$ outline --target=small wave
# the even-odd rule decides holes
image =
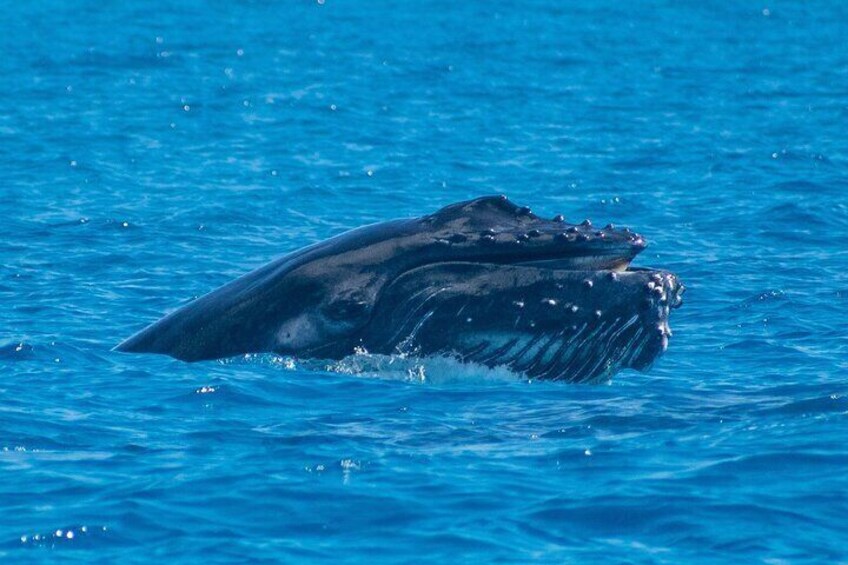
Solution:
[[[21,534],[18,539],[4,544],[8,547],[20,546],[34,548],[83,547],[90,546],[93,541],[108,535],[109,527],[102,525],[95,526],[81,525],[60,527],[50,531],[29,532]]]
[[[733,308],[740,309],[747,309],[761,303],[770,303],[781,302],[786,299],[784,291],[777,289],[771,289],[748,297],[733,306]]]
[[[34,348],[31,344],[21,341],[0,345],[0,359],[6,359],[16,361],[31,359],[35,358]]]
[[[414,358],[399,354],[391,355],[373,354],[365,352],[359,352],[325,366],[326,370],[339,373],[410,382],[418,382],[443,383],[469,381],[493,381],[514,382],[522,379],[522,376],[506,367],[498,367],[490,368],[479,364],[463,362],[455,358],[444,356],[435,356],[420,358]]]
[[[303,370],[325,372],[371,378],[418,383],[441,383],[463,381],[495,381],[514,382],[526,378],[506,367],[491,368],[480,364],[464,362],[448,356],[412,357],[401,354],[387,355],[370,353],[364,350],[360,350],[340,360],[299,360],[289,357],[267,354],[249,354],[219,361],[223,364],[250,364],[272,366],[288,371]]]
[[[848,397],[839,393],[834,393],[827,396],[814,398],[809,398],[789,401],[779,406],[766,409],[762,411],[762,414],[800,415],[814,415],[834,413],[848,413]]]

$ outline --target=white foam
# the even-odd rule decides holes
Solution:
[[[339,361],[324,362],[322,367],[309,367],[315,362],[308,362],[301,364],[304,368],[321,368],[325,370],[364,377],[425,383],[440,383],[470,381],[503,381],[512,382],[527,379],[504,366],[491,368],[475,363],[467,363],[451,357],[437,356],[420,358],[397,354],[393,355],[372,354],[365,351],[360,351]]]

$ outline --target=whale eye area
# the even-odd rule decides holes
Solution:
[[[368,304],[364,300],[352,298],[350,299],[338,299],[331,302],[322,308],[322,313],[328,318],[335,321],[343,321],[348,322],[353,319],[359,318],[366,315],[368,310]]]

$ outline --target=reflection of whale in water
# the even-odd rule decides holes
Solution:
[[[533,377],[582,382],[607,378],[622,367],[644,369],[668,346],[668,311],[680,304],[683,287],[672,273],[629,268],[629,263],[646,245],[642,237],[627,230],[593,228],[588,221],[573,226],[559,217],[546,221],[503,197],[485,197],[455,204],[421,218],[392,221],[359,228],[292,253],[243,276],[173,312],[120,344],[118,351],[162,353],[187,361],[221,358],[251,352],[272,352],[306,358],[339,359],[362,347],[374,353],[452,356],[490,366],[504,365]]]

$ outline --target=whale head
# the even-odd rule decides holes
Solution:
[[[438,318],[444,325],[455,307],[457,320],[470,303],[479,313],[481,305],[490,304],[493,312],[480,331],[490,332],[498,326],[501,303],[509,296],[523,302],[523,293],[555,292],[559,302],[568,303],[564,294],[574,293],[588,273],[627,271],[631,261],[647,246],[641,235],[609,225],[598,230],[588,220],[572,224],[559,215],[547,220],[501,196],[489,196],[454,204],[419,218],[390,221],[359,228],[284,256],[213,291],[152,324],[116,347],[120,351],[164,353],[189,362],[255,352],[268,352],[307,357],[340,358],[365,344],[391,354],[408,335],[384,326],[408,327],[397,320],[404,315],[392,306],[401,302],[399,292],[425,297],[434,293],[454,296],[450,302],[441,305]],[[606,293],[623,292],[616,300],[622,317],[634,318],[654,291],[631,275],[626,285],[605,281]],[[573,300],[589,309],[604,297],[579,293]],[[644,322],[660,327],[665,324],[661,309],[659,318]],[[463,284],[456,273],[474,273]],[[651,331],[653,337],[668,339],[664,331]],[[413,310],[426,318],[428,310],[417,307]],[[633,302],[631,316],[622,311]],[[463,346],[457,344],[455,353],[463,355]],[[450,345],[439,343],[440,354]],[[454,293],[443,293],[450,286]]]

